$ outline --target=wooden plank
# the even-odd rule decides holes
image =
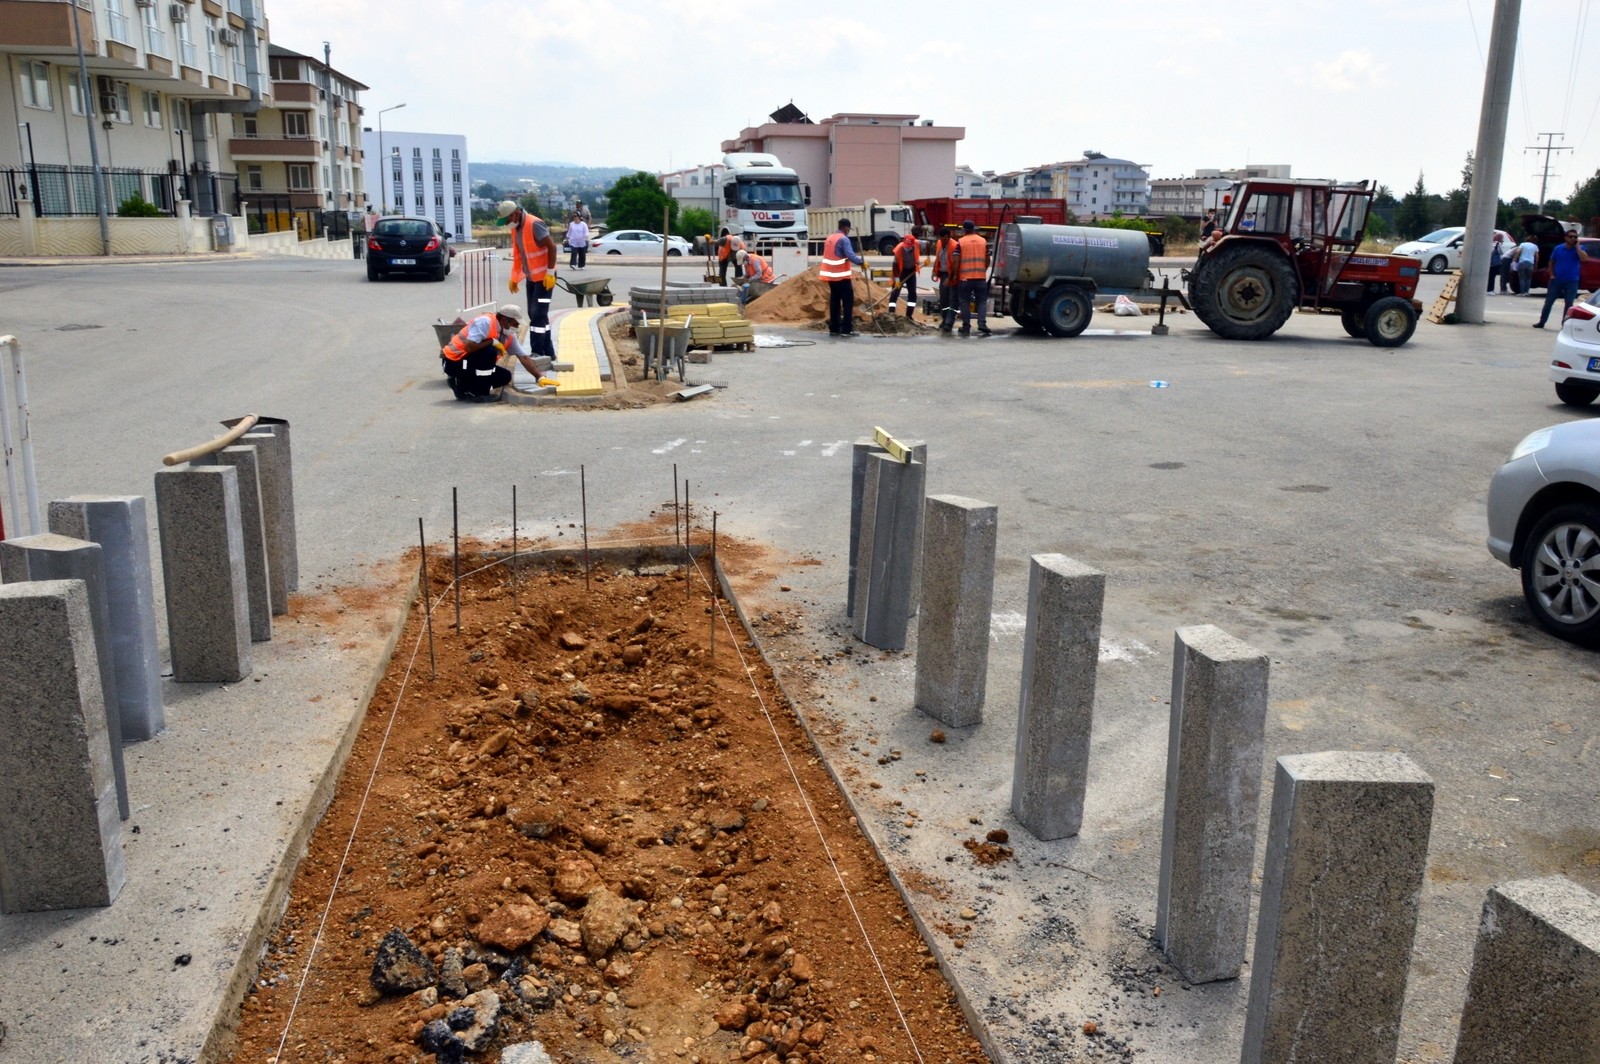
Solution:
[[[1450,312],[1451,305],[1456,301],[1462,274],[1459,270],[1453,272],[1446,282],[1440,295],[1426,316],[1427,320],[1436,324],[1443,324],[1445,316]]]

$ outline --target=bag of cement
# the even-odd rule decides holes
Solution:
[[[1118,295],[1114,302],[1113,313],[1118,316],[1141,316],[1141,311],[1137,304],[1125,295]]]

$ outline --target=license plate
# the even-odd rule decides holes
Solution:
[[[1600,372],[1600,357],[1595,358],[1591,358],[1588,360],[1587,369],[1590,372]]]
[[[416,260],[411,258],[393,258],[391,261],[391,265],[404,266],[416,265]]]

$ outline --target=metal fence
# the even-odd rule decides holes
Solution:
[[[195,170],[186,174],[125,168],[102,168],[101,172],[107,212],[116,217],[134,196],[154,206],[162,215],[174,215],[178,199],[190,199],[193,214],[202,215],[236,211],[239,200],[238,174]],[[94,169],[88,166],[39,165],[33,167],[0,171],[5,180],[0,185],[0,215],[17,216],[24,198],[33,200],[40,217],[96,216],[98,212]]]
[[[351,239],[360,228],[359,220],[353,221],[346,212],[294,206],[291,194],[254,191],[243,193],[244,213],[249,233],[270,233],[295,231],[299,240],[326,239],[330,241]]]

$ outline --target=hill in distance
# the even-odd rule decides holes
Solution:
[[[573,185],[584,187],[608,187],[621,177],[637,170],[621,167],[593,167],[552,163],[535,163],[502,161],[488,162],[472,161],[471,176],[474,181],[484,181],[503,187],[515,184],[519,179],[527,179],[558,188]]]

